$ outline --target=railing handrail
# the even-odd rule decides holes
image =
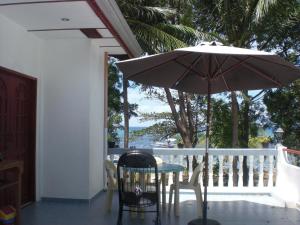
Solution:
[[[283,148],[282,150],[288,153],[293,154],[300,155],[300,150],[289,149],[287,148]]]
[[[138,150],[148,151],[156,155],[204,155],[205,153],[205,148],[138,148],[134,149],[122,148],[109,148],[108,150],[108,154],[121,154],[127,151]],[[212,155],[235,155],[233,156],[242,155],[246,156],[251,155],[263,155],[267,156],[272,155],[276,156],[277,152],[275,148],[210,148],[208,152]]]

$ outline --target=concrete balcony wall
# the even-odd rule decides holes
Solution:
[[[278,172],[276,189],[274,193],[277,197],[285,201],[287,207],[300,207],[300,167],[290,164],[287,158],[287,154],[289,154],[284,150],[285,146],[279,145],[277,147],[278,154],[277,165],[277,170]]]

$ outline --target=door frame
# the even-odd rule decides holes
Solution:
[[[37,182],[37,175],[36,164],[37,164],[36,160],[37,152],[36,154],[37,136],[37,86],[37,81],[38,79],[32,76],[18,72],[14,70],[9,69],[5,67],[0,66],[0,72],[3,71],[3,72],[20,79],[26,79],[31,82],[33,86],[32,94],[33,106],[32,104],[33,116],[32,114],[33,121],[31,121],[33,130],[32,133],[32,144],[31,142],[32,150],[32,156],[31,156],[34,162],[33,161],[32,168],[33,176],[32,183],[30,183],[30,188],[32,191],[31,195],[33,203],[35,200],[36,202],[36,196],[37,186],[36,188]]]

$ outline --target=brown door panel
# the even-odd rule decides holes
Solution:
[[[35,192],[35,136],[36,114],[36,80],[15,72],[0,67],[0,150],[4,155],[6,159],[15,160],[22,160],[24,163],[24,170],[22,178],[22,203],[25,204],[34,200]]]

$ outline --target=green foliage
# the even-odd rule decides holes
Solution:
[[[276,0],[204,0],[200,1],[196,0],[185,1],[181,0],[118,0],[119,5],[132,30],[144,51],[150,54],[163,52],[195,44],[202,40],[210,41],[215,40],[227,45],[233,45],[238,47],[257,48],[269,51],[277,51],[280,55],[293,62],[299,60],[300,44],[300,7],[297,0],[280,1]],[[249,138],[257,136],[258,125],[262,124],[264,120],[264,110],[260,103],[244,96],[239,98],[239,138],[242,146],[248,146]],[[232,131],[231,111],[230,105],[225,101],[216,100],[213,105],[212,128],[211,144],[218,147],[230,147]],[[176,133],[176,125],[174,115],[163,113],[161,114],[146,114],[142,115],[144,121],[153,119],[157,123],[141,133],[146,132],[159,136],[169,136]],[[186,126],[190,129],[196,129],[197,140],[205,119],[205,99],[201,104],[197,103],[197,96],[193,96],[191,100],[185,99],[185,107],[189,102],[192,108],[185,111],[190,112],[195,123],[194,128]],[[148,91],[149,96],[166,103],[164,94]],[[178,96],[172,95],[178,111],[179,118],[181,114]],[[273,98],[271,108],[276,111],[275,104],[277,96],[271,94],[269,92],[269,99]],[[285,141],[294,139],[298,137],[296,131],[285,137]],[[278,123],[275,115],[272,121]],[[286,124],[286,129],[293,123]]]
[[[118,129],[123,129],[123,126],[121,124],[123,120],[122,115],[124,111],[124,104],[122,101],[122,82],[123,82],[121,73],[116,65],[117,59],[110,56],[108,64],[109,65],[108,70],[108,142],[114,142],[118,143],[120,141],[118,135]],[[138,108],[138,104],[128,104],[129,115],[129,119],[131,116],[137,116],[136,112]]]
[[[264,144],[267,144],[271,142],[273,140],[269,137],[263,136],[259,136],[257,137],[250,137],[249,142],[249,147],[252,148],[260,148],[264,147]]]
[[[192,24],[188,11],[191,12],[191,5],[184,10],[187,3],[186,1],[184,6],[181,1],[175,1],[171,2],[167,1],[157,1],[135,0],[128,1],[122,0],[118,0],[119,6],[143,50],[148,53],[151,54],[164,52],[194,44],[202,37],[199,32],[189,26]],[[180,22],[182,16],[184,23]]]
[[[284,130],[283,139],[283,144],[291,148],[300,148],[300,82],[299,80],[294,83],[288,87],[268,91],[264,98],[264,103],[266,104],[271,121],[277,126],[282,128]]]
[[[118,143],[119,139],[117,131],[121,126],[122,119],[121,112],[122,112],[121,107],[121,89],[122,85],[121,80],[121,75],[118,69],[115,64],[117,60],[114,58],[110,58],[108,64],[109,65],[108,70],[108,141]]]
[[[231,147],[232,128],[231,123],[231,111],[230,104],[221,99],[217,100],[215,100],[212,105],[212,115],[211,128],[211,132],[210,141],[214,148],[215,147],[223,148],[227,148]]]

